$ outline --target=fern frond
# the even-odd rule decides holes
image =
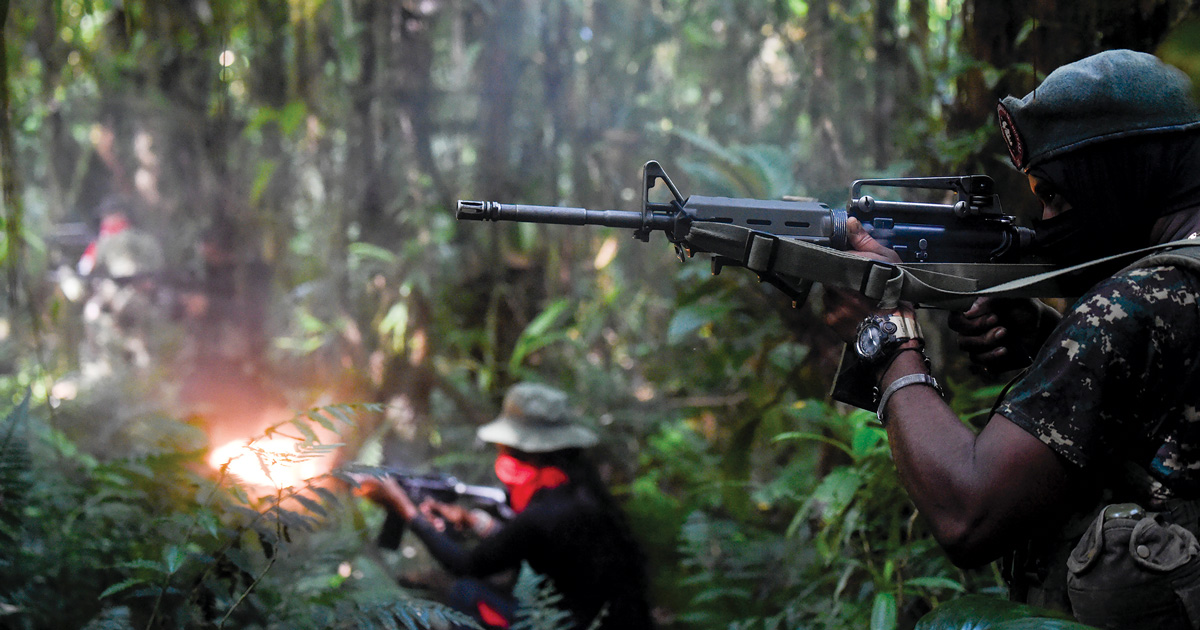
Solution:
[[[386,630],[430,630],[447,626],[483,630],[471,617],[445,605],[430,601],[413,598],[389,601],[366,605],[357,602],[351,606],[339,606],[339,616],[343,621],[341,627],[360,629],[382,628]]]
[[[31,488],[30,475],[32,463],[26,432],[31,394],[27,389],[24,399],[5,419],[0,428],[0,541],[7,543],[14,542],[21,523],[21,509]]]
[[[513,592],[520,604],[517,613],[517,619],[511,628],[514,630],[570,630],[575,627],[570,613],[560,608],[562,596],[547,577],[536,572],[526,563],[522,563],[522,567]]]

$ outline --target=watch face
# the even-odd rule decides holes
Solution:
[[[856,344],[859,355],[865,358],[870,358],[876,356],[881,350],[883,342],[883,335],[878,326],[871,325],[865,327],[859,332]]]

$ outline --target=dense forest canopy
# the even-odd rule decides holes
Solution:
[[[1025,93],[1053,67],[1103,49],[1125,47],[1152,52],[1200,77],[1200,31],[1189,0],[1041,2],[1034,0],[254,0],[4,0],[0,148],[4,209],[0,253],[6,298],[0,309],[0,385],[8,418],[0,430],[0,625],[10,627],[295,627],[422,622],[442,609],[415,599],[388,577],[420,562],[378,554],[370,542],[381,515],[312,476],[348,462],[449,470],[469,481],[487,481],[489,458],[473,444],[474,428],[494,415],[505,388],[526,379],[563,387],[604,438],[597,457],[651,556],[656,614],[663,627],[909,627],[929,607],[963,593],[999,593],[996,572],[955,570],[938,551],[895,480],[882,431],[864,415],[825,400],[841,346],[819,322],[820,295],[801,309],[739,269],[712,276],[706,260],[679,262],[661,237],[644,244],[615,229],[455,222],[458,198],[636,210],[643,162],[658,159],[686,193],[775,199],[794,194],[842,205],[850,180],[863,177],[987,173],[997,179],[1007,210],[1028,214],[1033,204],[994,130],[997,97]],[[230,478],[225,447],[257,438],[302,444],[294,479]],[[936,337],[930,343],[962,415],[986,411],[999,386],[959,366]],[[88,256],[113,268],[124,253],[132,270],[121,277],[84,273]],[[105,228],[124,235],[125,249],[87,248]],[[76,593],[79,606],[58,606],[64,592]],[[265,497],[246,490],[283,484]]]

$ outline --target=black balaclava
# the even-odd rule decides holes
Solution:
[[[1147,134],[1092,144],[1032,167],[1029,173],[1051,183],[1073,208],[1049,220],[1035,221],[1035,249],[1055,263],[1069,265],[1149,246],[1151,229],[1157,218],[1184,210],[1200,208],[1200,132]]]

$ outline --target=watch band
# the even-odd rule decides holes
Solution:
[[[919,325],[914,317],[897,311],[887,315],[873,314],[869,316],[860,323],[855,333],[854,348],[859,357],[871,364],[876,364],[890,359],[903,343],[912,340],[923,341]]]
[[[896,392],[905,387],[912,385],[922,384],[932,386],[938,393],[940,397],[943,393],[942,390],[936,379],[932,376],[928,374],[919,373],[903,376],[895,380],[886,388],[881,396],[877,412],[877,417],[881,424],[886,426],[885,411],[886,406],[890,399]]]
[[[919,325],[915,318],[898,313],[894,313],[884,318],[898,327],[895,336],[898,341],[903,341],[911,339],[922,339],[922,334]]]

